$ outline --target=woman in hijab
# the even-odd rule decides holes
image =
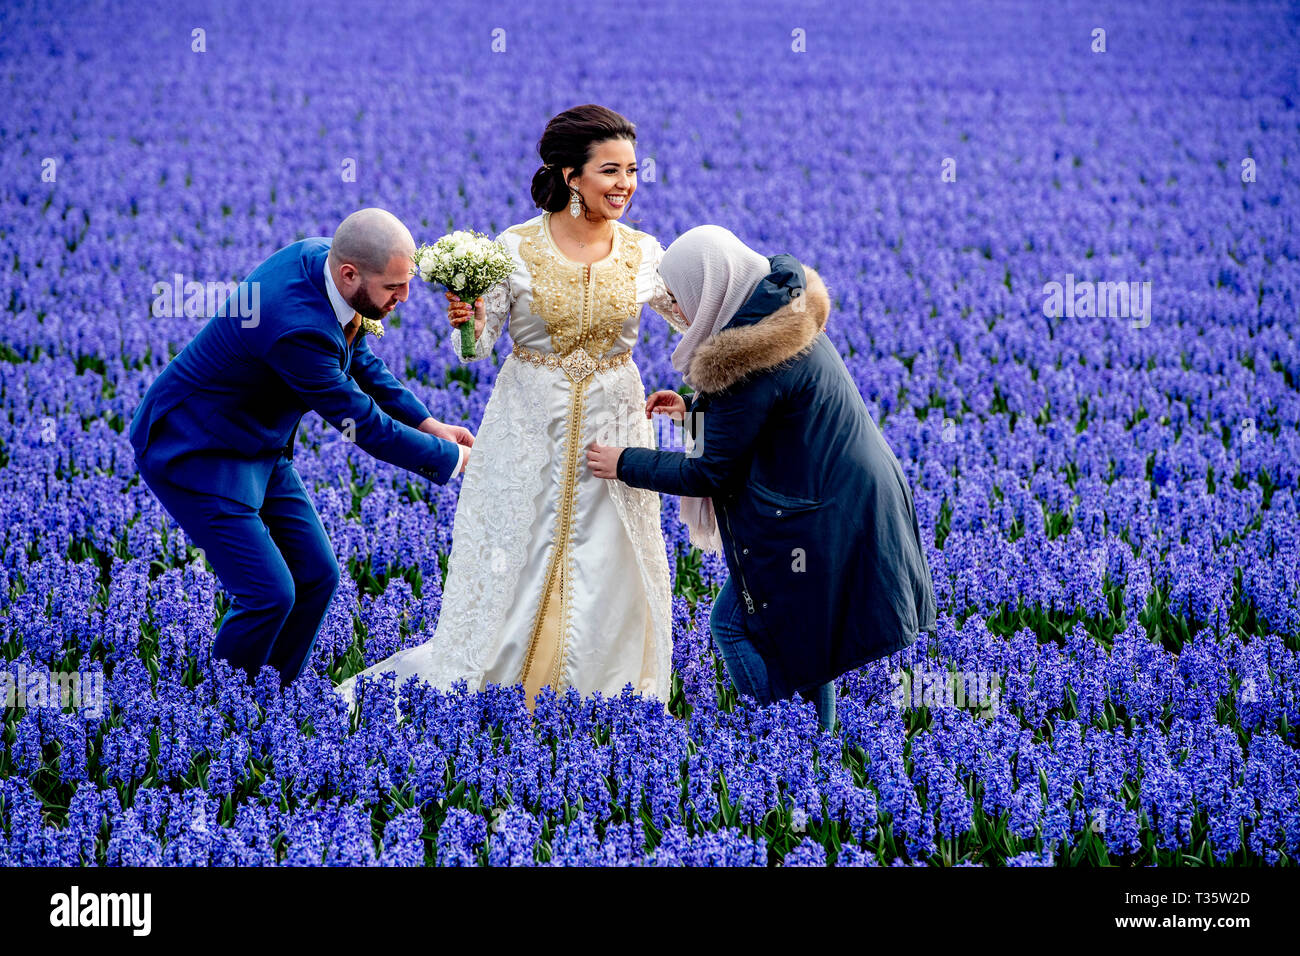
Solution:
[[[872,419],[841,357],[824,331],[830,310],[829,293],[817,272],[787,254],[763,257],[721,226],[703,224],[684,233],[665,252],[659,270],[683,320],[690,323],[671,359],[692,390],[690,407],[675,391],[656,392],[646,401],[645,414],[664,413],[692,422],[693,444],[687,453],[591,445],[588,463],[595,476],[681,496],[681,512],[697,547],[723,551],[730,575],[715,600],[710,622],[714,640],[736,689],[763,704],[800,695],[815,701],[822,730],[831,730],[835,722],[834,678],[911,645],[920,631],[935,627],[936,601],[911,493],[900,465]]]

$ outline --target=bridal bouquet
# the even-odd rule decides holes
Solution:
[[[423,244],[416,252],[414,258],[417,271],[424,280],[441,283],[470,305],[495,284],[507,278],[513,270],[513,259],[503,244],[477,232],[457,230],[439,239],[433,245]],[[474,358],[475,329],[472,319],[460,326],[463,355]]]

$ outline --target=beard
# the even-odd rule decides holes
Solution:
[[[369,295],[363,283],[357,290],[352,300],[347,303],[363,317],[376,320],[381,320],[385,317],[386,313]]]

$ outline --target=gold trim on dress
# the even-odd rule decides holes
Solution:
[[[549,676],[557,693],[563,690],[568,647],[568,623],[573,575],[572,532],[576,503],[578,459],[582,448],[586,388],[593,374],[631,361],[630,350],[605,357],[605,353],[618,341],[626,321],[639,313],[636,284],[643,257],[639,239],[644,234],[615,221],[615,238],[608,256],[589,265],[565,257],[549,234],[549,213],[543,213],[538,222],[511,228],[521,236],[517,253],[529,271],[533,312],[543,319],[554,352],[544,353],[515,344],[511,353],[529,364],[564,369],[571,383],[563,477],[550,559],[526,655],[517,683],[524,683],[528,708],[533,709],[533,694],[529,689],[535,663],[554,660]]]
[[[553,686],[559,693],[564,687],[564,677],[568,648],[568,624],[571,599],[571,584],[573,580],[573,514],[576,509],[577,485],[577,470],[583,446],[582,440],[585,422],[585,397],[588,378],[574,383],[571,415],[569,421],[569,435],[566,449],[567,453],[565,490],[567,506],[566,524],[561,538],[563,545],[561,580],[561,615],[562,627],[559,635]]]
[[[603,372],[627,363],[632,357],[629,349],[599,360],[593,359],[582,347],[562,357],[555,353],[543,353],[515,343],[511,353],[529,364],[554,370],[564,369],[573,383],[580,382],[593,372]]]
[[[530,274],[533,312],[543,319],[555,353],[564,356],[580,347],[597,360],[617,341],[628,318],[638,314],[636,281],[644,256],[638,237],[643,234],[615,221],[616,237],[610,254],[596,263],[584,264],[567,258],[555,248],[546,228],[547,212],[540,221],[519,228],[520,241],[518,251]],[[575,298],[580,305],[581,314],[575,323]]]
[[[543,233],[548,241],[550,247],[556,256],[569,263],[581,266],[589,265],[600,266],[611,260],[618,251],[619,239],[618,233],[620,223],[614,220],[614,228],[615,234],[611,243],[610,252],[600,259],[590,264],[581,262],[565,255],[554,238],[550,228],[551,213],[547,211],[541,215],[541,224]]]
[[[516,682],[525,685],[527,702],[531,710],[533,691],[529,690],[529,678],[540,646],[546,646],[542,659],[552,659],[555,663],[551,687],[560,692],[567,647],[567,627],[569,602],[569,584],[572,579],[571,532],[576,499],[576,477],[579,451],[582,446],[586,379],[573,385],[568,416],[565,450],[565,468],[559,511],[555,525],[552,550],[543,590],[522,671]],[[558,584],[559,606],[558,622],[549,614],[552,595]],[[552,657],[552,647],[558,649]]]
[[[532,712],[534,705],[535,697],[547,680],[544,675],[554,675],[559,657],[557,653],[560,623],[564,619],[562,598],[566,584],[564,573],[550,574],[548,569],[547,586],[542,595],[533,637],[530,643],[528,658],[518,681],[524,685],[526,706]],[[534,673],[534,663],[538,669]],[[553,676],[551,682],[554,687]]]

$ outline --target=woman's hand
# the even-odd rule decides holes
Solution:
[[[624,447],[614,447],[602,445],[598,442],[594,442],[587,448],[587,457],[590,470],[595,477],[606,479],[617,479],[617,468],[619,459]]]
[[[470,305],[465,302],[453,292],[448,289],[445,293],[449,301],[449,320],[451,325],[458,329],[469,319],[471,311]],[[474,328],[476,340],[481,337],[486,321],[486,310],[483,298],[479,297],[473,304]]]
[[[651,418],[653,413],[667,414],[677,421],[684,421],[687,408],[684,398],[675,391],[667,390],[659,390],[650,395],[646,402],[645,411],[647,419]]]

